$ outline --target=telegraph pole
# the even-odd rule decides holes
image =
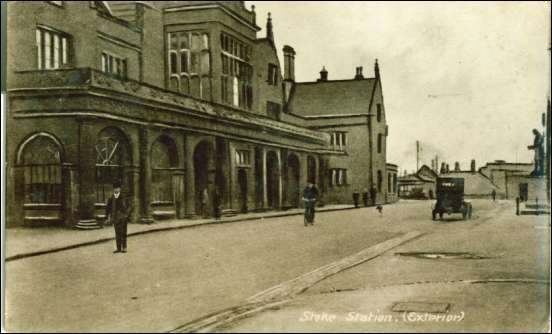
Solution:
[[[416,173],[419,169],[419,155],[420,147],[418,139],[416,142]]]

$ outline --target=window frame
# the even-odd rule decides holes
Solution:
[[[73,45],[73,39],[71,35],[65,32],[40,24],[35,27],[35,34],[36,66],[37,70],[57,70],[72,67],[73,53],[72,47]]]

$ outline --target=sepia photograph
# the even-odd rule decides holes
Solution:
[[[153,332],[187,333],[416,332],[551,332],[551,266],[550,197],[551,1],[397,1],[2,1],[2,332],[132,333]]]

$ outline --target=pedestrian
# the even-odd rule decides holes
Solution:
[[[377,192],[375,188],[373,187],[371,187],[370,190],[370,196],[372,203],[372,205],[376,206],[376,196]]]
[[[355,208],[358,208],[359,206],[359,199],[360,195],[357,189],[355,189],[352,195],[353,196],[353,200]]]
[[[113,185],[113,195],[108,199],[106,207],[106,220],[113,224],[115,230],[116,250],[112,253],[120,253],[118,252],[127,253],[127,226],[131,211],[127,201],[121,193],[121,182],[116,181]]]
[[[308,227],[308,224],[313,225],[314,223],[316,202],[318,198],[318,191],[313,183],[308,183],[306,187],[303,192],[303,200],[305,204],[304,225]]]
[[[213,204],[214,216],[216,220],[220,219],[221,217],[221,196],[219,191],[217,187],[213,195]]]
[[[496,192],[494,188],[491,193],[491,195],[494,203],[495,200],[496,202]]]
[[[362,200],[363,200],[364,207],[368,207],[368,189],[366,188],[364,188],[362,196]]]
[[[201,215],[204,217],[202,218],[207,218],[208,216],[208,209],[209,195],[207,187],[205,187],[202,192],[201,195]]]

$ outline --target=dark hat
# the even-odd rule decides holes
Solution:
[[[121,181],[114,181],[113,184],[113,188],[121,188],[122,184]]]

